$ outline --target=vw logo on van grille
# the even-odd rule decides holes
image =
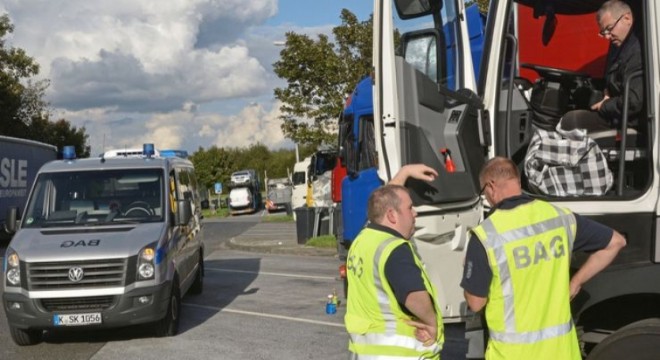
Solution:
[[[73,282],[78,282],[82,280],[84,276],[84,272],[82,268],[80,267],[73,267],[69,269],[68,276],[69,280]]]

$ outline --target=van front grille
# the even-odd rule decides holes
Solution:
[[[126,277],[127,259],[101,259],[99,260],[57,262],[27,263],[26,265],[28,284],[28,290],[34,291],[41,290],[49,290],[90,289],[113,287],[124,287]]]
[[[41,299],[41,304],[44,309],[49,312],[68,311],[81,311],[104,310],[109,308],[115,304],[115,296],[97,296],[95,297],[65,298]]]

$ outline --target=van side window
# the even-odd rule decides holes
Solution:
[[[172,170],[169,175],[169,198],[171,211],[176,214],[177,208],[177,190],[175,176],[175,172],[176,171]]]

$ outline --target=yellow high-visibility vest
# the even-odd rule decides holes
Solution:
[[[513,360],[519,359],[552,360],[560,359],[564,360],[581,359],[580,351],[570,309],[569,280],[569,267],[576,230],[575,217],[571,212],[543,201],[535,200],[511,209],[498,209],[472,231],[480,239],[486,250],[493,276],[490,287],[485,313],[489,329],[490,338],[486,352],[486,360],[500,359]]]
[[[350,336],[349,347],[355,358],[372,360],[397,359],[417,359],[425,355],[430,359],[439,359],[439,354],[444,342],[444,329],[436,289],[431,283],[422,263],[409,241],[395,237],[385,232],[364,228],[349,249],[347,263],[347,274],[350,296],[347,301],[347,311],[345,317],[345,326]],[[438,337],[435,344],[426,347],[415,338],[415,328],[404,322],[413,318],[401,309],[385,275],[385,263],[394,249],[403,244],[411,248],[415,262],[420,268],[425,286],[432,299],[437,316]]]

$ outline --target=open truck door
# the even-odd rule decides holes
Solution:
[[[432,184],[412,179],[406,183],[418,213],[414,243],[427,268],[432,281],[437,286],[445,322],[462,322],[469,316],[460,284],[468,229],[478,223],[483,216],[478,175],[487,155],[490,142],[489,129],[482,113],[482,102],[475,93],[476,85],[463,0],[376,0],[374,15],[374,124],[379,176],[387,182],[404,164],[425,163],[438,171],[439,176]]]

